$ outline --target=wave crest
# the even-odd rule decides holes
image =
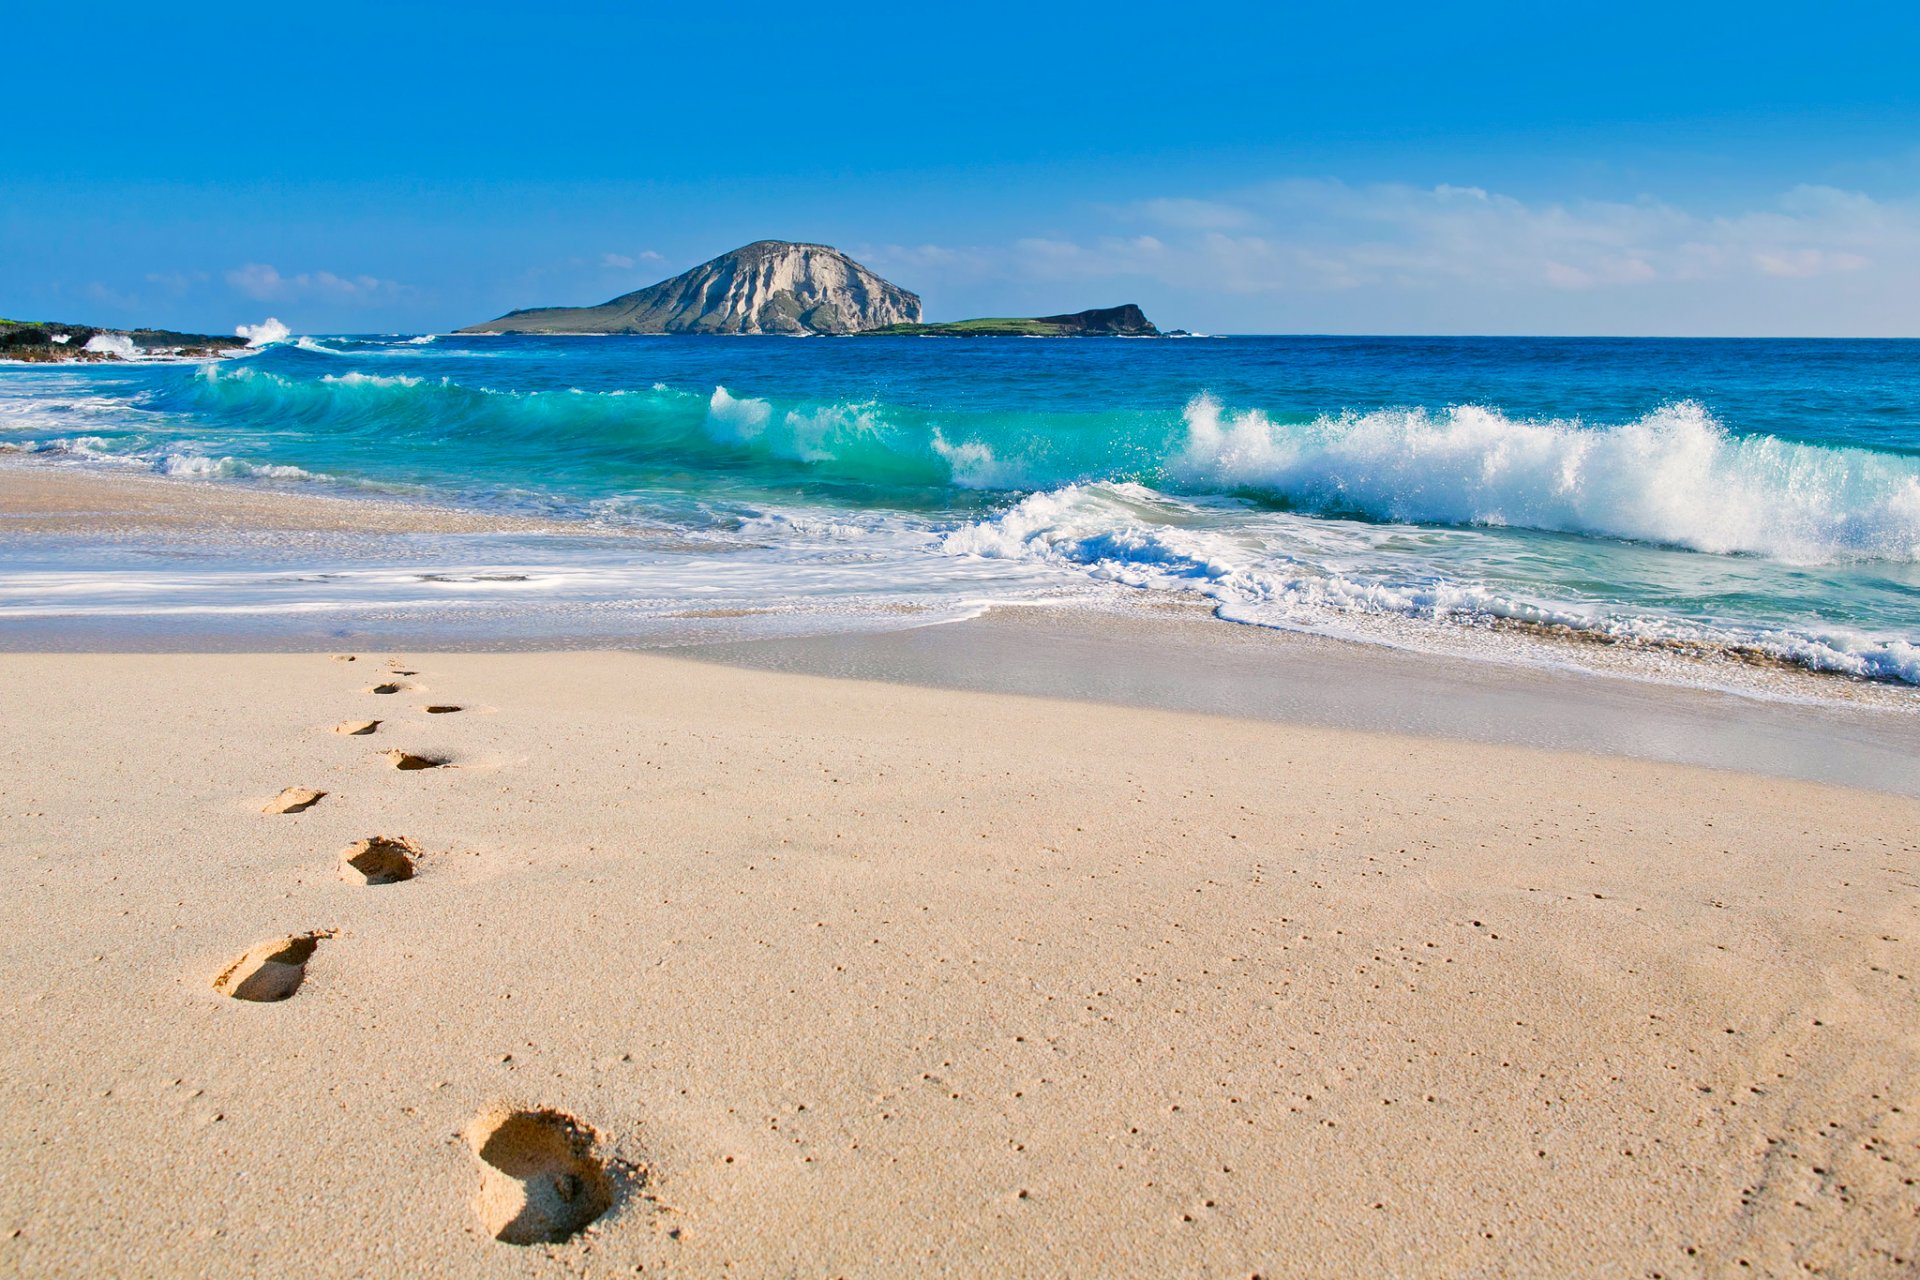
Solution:
[[[1275,422],[1257,410],[1230,412],[1204,394],[1186,405],[1184,447],[1167,462],[1170,475],[1186,490],[1251,492],[1311,511],[1420,523],[1504,525],[1666,544],[1715,553],[1751,553],[1799,563],[1920,559],[1920,466],[1908,459],[1856,450],[1798,444],[1767,436],[1735,437],[1696,402],[1673,403],[1623,426],[1590,427],[1572,421],[1522,422],[1478,406],[1374,410],[1296,424]]]

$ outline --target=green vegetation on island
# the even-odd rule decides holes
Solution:
[[[865,330],[858,336],[1016,337],[1162,336],[1137,305],[1127,305],[1045,317],[990,317],[938,323],[901,323]]]

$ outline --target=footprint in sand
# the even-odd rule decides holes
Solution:
[[[406,692],[421,691],[419,687],[402,681],[389,681],[371,686],[367,689],[367,693],[382,695],[391,695]]]
[[[357,655],[349,654],[334,654],[332,657],[334,661],[345,662],[353,662],[357,660]]]
[[[398,749],[379,753],[396,768],[405,771],[422,770],[444,767],[449,763],[444,758],[422,755]]]
[[[487,1230],[498,1240],[517,1245],[563,1242],[606,1212],[614,1202],[614,1186],[604,1161],[596,1154],[597,1136],[589,1126],[562,1112],[551,1110],[511,1110],[502,1108],[483,1113],[468,1126],[465,1137],[484,1167],[475,1207]]]
[[[328,793],[324,791],[291,786],[284,789],[263,807],[262,812],[269,814],[295,814],[303,812],[314,805]]]
[[[451,704],[428,704],[418,708],[427,714],[436,715],[458,713],[464,710],[463,706]]]
[[[345,849],[340,856],[340,875],[351,883],[374,886],[397,883],[411,879],[415,873],[417,859],[422,853],[409,839],[374,836],[357,841]]]
[[[214,989],[232,998],[252,1002],[277,1002],[289,998],[298,990],[305,976],[305,967],[321,940],[334,936],[331,929],[286,937],[257,945],[231,964],[213,981]]]
[[[351,720],[345,721],[335,726],[333,732],[344,735],[360,736],[374,733],[383,721],[376,719],[369,720]]]

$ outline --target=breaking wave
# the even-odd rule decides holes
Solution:
[[[1359,616],[1428,623],[1509,626],[1644,649],[1763,657],[1780,663],[1867,679],[1920,684],[1920,643],[1842,626],[1753,626],[1680,616],[1669,611],[1530,594],[1478,580],[1471,572],[1436,573],[1437,561],[1393,557],[1369,527],[1276,513],[1258,530],[1206,518],[1220,514],[1137,485],[1078,485],[1028,496],[1003,513],[947,531],[938,546],[947,555],[1046,564],[1126,587],[1191,591],[1215,601],[1219,617],[1247,624],[1352,634],[1348,621]]]
[[[233,364],[203,366],[145,402],[146,407],[240,429],[287,423],[332,439],[457,448],[477,458],[513,459],[540,470],[561,464],[609,477],[679,465],[785,484],[824,483],[856,491],[867,504],[998,503],[1075,484],[1137,484],[1177,497],[1229,499],[1266,509],[1394,524],[1529,529],[1809,565],[1863,562],[1920,563],[1920,457],[1732,433],[1696,402],[1676,402],[1619,425],[1519,419],[1479,406],[1380,409],[1292,422],[1196,395],[1178,415],[1139,412],[942,412],[875,401],[783,400],[736,393],[728,387],[502,390],[440,378],[347,371],[310,377]]]
[[[446,340],[279,336],[272,348],[244,360],[196,366],[9,372],[0,382],[0,450],[219,480],[315,483],[591,522],[597,533],[668,529],[691,546],[729,550],[700,568],[750,600],[777,597],[830,566],[833,589],[919,602],[931,591],[972,602],[1026,589],[1125,597],[1098,584],[1195,591],[1235,622],[1365,633],[1437,626],[1556,631],[1623,644],[1724,650],[1858,676],[1920,683],[1920,448],[1904,425],[1810,443],[1729,429],[1700,403],[1635,398],[1606,422],[1516,414],[1472,404],[1287,415],[1244,402],[1290,395],[1272,376],[1265,394],[1238,367],[1180,381],[1077,384],[983,378],[967,347],[917,385],[894,367],[876,377],[867,346],[661,344],[638,348],[502,340],[486,361]],[[1238,405],[1191,389],[1236,385]],[[1387,387],[1356,390],[1355,402],[1374,406]]]
[[[1735,437],[1695,402],[1675,403],[1627,424],[1595,427],[1565,421],[1517,421],[1482,407],[1382,410],[1293,424],[1276,422],[1257,410],[1229,412],[1209,396],[1199,396],[1185,409],[1186,441],[1167,468],[1183,490],[1250,493],[1298,509],[1406,522],[1510,526],[1668,544],[1705,552],[1755,554],[1798,563],[1920,559],[1920,465],[1911,458],[1794,443],[1767,436]]]
[[[242,324],[235,327],[236,336],[246,339],[248,347],[261,348],[284,342],[290,335],[290,329],[276,318],[270,317],[255,325]]]

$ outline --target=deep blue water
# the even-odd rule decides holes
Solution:
[[[559,519],[579,536],[413,550],[433,567],[525,569],[527,608],[559,601],[658,621],[677,603],[864,619],[901,606],[949,612],[1003,599],[1127,597],[1127,586],[1200,591],[1231,620],[1403,639],[1528,621],[1637,641],[1752,646],[1811,666],[1920,683],[1920,341],[1315,338],[1033,341],[1029,340],[439,337],[302,339],[221,364],[0,367],[0,444],[79,465],[134,466],[234,483],[404,495]],[[93,596],[78,565],[43,554],[12,577],[0,605],[19,611],[214,607],[415,608],[460,601],[403,589],[409,563],[343,566],[335,597],[269,590],[262,575],[288,568],[284,548],[210,585],[167,581],[165,566],[102,563]]]

